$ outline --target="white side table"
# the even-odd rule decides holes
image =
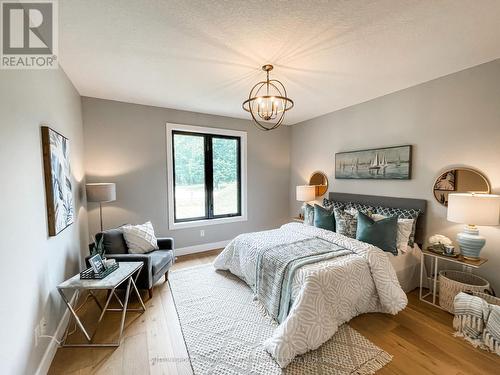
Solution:
[[[438,264],[440,260],[463,265],[467,272],[472,272],[473,269],[478,269],[488,260],[484,258],[480,258],[477,260],[472,260],[466,259],[461,255],[454,257],[447,256],[427,250],[422,250],[420,270],[420,276],[419,297],[421,301],[427,303],[444,310],[436,301],[438,297],[437,289],[438,271]],[[431,266],[432,284],[429,288],[429,292],[424,295],[423,290],[424,266],[426,257],[431,257]]]
[[[143,266],[143,262],[119,262],[119,268],[107,276],[103,279],[80,279],[80,275],[78,274],[60,284],[57,288],[60,294],[76,323],[87,339],[87,343],[67,344],[66,341],[68,334],[69,323],[61,346],[68,347],[116,347],[120,345],[123,333],[126,313],[129,311],[144,312],[146,309],[135,283],[140,272]],[[91,336],[87,331],[65,293],[68,289],[76,292],[75,304],[77,302],[81,292],[88,292],[101,310],[94,333]],[[106,312],[121,312],[122,314],[118,341],[109,343],[95,343],[93,339]],[[131,288],[134,290],[141,305],[140,309],[129,309],[128,306]],[[103,307],[94,294],[95,290],[108,290],[108,296]],[[116,295],[116,288],[125,283],[127,283],[124,302]],[[121,308],[108,308],[113,295],[116,298]]]

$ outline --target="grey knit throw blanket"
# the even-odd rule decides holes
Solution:
[[[454,299],[454,308],[455,316],[453,322],[453,326],[456,331],[455,335],[464,338],[476,347],[480,347],[484,349],[488,349],[500,356],[500,307],[489,303],[479,297],[460,292]]]

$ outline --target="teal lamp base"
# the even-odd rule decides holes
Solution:
[[[481,250],[484,246],[486,241],[484,237],[479,235],[479,231],[476,226],[471,225],[467,225],[462,232],[457,234],[457,241],[459,244],[461,253],[466,259],[470,259],[475,260],[479,259],[479,255]]]

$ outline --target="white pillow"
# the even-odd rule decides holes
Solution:
[[[397,225],[397,236],[396,240],[397,244],[397,248],[400,253],[406,253],[408,250],[408,241],[412,231],[413,223],[414,219],[404,219],[398,218]],[[372,214],[371,216],[374,221],[378,221],[387,218],[386,216],[378,214]]]
[[[348,209],[344,209],[344,212],[346,212],[352,216],[356,217],[357,218],[359,214],[359,211],[356,209],[352,207]]]
[[[145,224],[139,225],[126,225],[122,227],[124,238],[127,244],[129,253],[137,254],[141,254],[149,252],[158,249],[157,240],[155,236],[154,230],[151,222],[147,221]]]

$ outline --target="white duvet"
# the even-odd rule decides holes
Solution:
[[[287,243],[292,239],[297,241],[312,237],[318,237],[352,251],[354,253],[302,267],[295,274],[292,285],[292,305],[288,316],[275,330],[272,337],[263,343],[265,348],[281,367],[286,367],[296,356],[317,348],[332,337],[340,325],[360,314],[370,312],[381,312],[395,314],[404,309],[407,303],[407,298],[400,286],[395,272],[385,253],[372,245],[325,230],[297,223],[284,224],[280,229],[244,234],[235,238],[214,261],[214,268],[222,270],[228,270],[246,282],[253,289],[255,283],[257,250]]]

